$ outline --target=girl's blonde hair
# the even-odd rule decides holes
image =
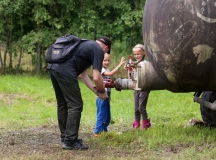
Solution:
[[[141,44],[137,44],[132,50],[136,49],[134,48],[139,48],[143,50],[144,52],[145,50],[145,46]]]

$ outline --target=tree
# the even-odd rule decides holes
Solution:
[[[0,0],[0,39],[5,45],[3,61],[3,68],[7,67],[6,60],[8,52],[9,54],[9,68],[13,68],[12,60],[14,56],[19,56],[19,60],[16,66],[19,71],[22,57],[27,53],[32,55],[32,62],[35,67],[35,73],[38,74],[41,72],[41,68],[46,65],[44,61],[45,50],[54,42],[57,37],[68,33],[72,33],[84,39],[97,39],[99,36],[104,35],[109,36],[113,42],[118,41],[122,42],[122,46],[127,47],[131,50],[132,45],[142,42],[142,17],[145,0],[124,0],[120,1],[110,0],[109,1],[105,0],[60,0],[56,1],[52,0],[20,0],[13,4],[10,0]]]

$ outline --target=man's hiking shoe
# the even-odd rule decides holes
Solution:
[[[82,139],[81,138],[77,138],[77,142],[78,141],[82,142]],[[64,141],[64,138],[61,138],[61,142],[63,145]]]
[[[62,148],[66,150],[88,150],[89,147],[85,145],[83,145],[81,141],[77,140],[76,142],[69,144],[70,143],[66,144],[68,143],[63,143]]]

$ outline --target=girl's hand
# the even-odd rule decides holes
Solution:
[[[125,63],[125,59],[126,58],[122,57],[120,62],[119,65],[120,66],[121,66]]]

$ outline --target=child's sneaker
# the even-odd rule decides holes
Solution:
[[[99,137],[99,133],[94,133],[94,137],[97,137],[95,138]]]

